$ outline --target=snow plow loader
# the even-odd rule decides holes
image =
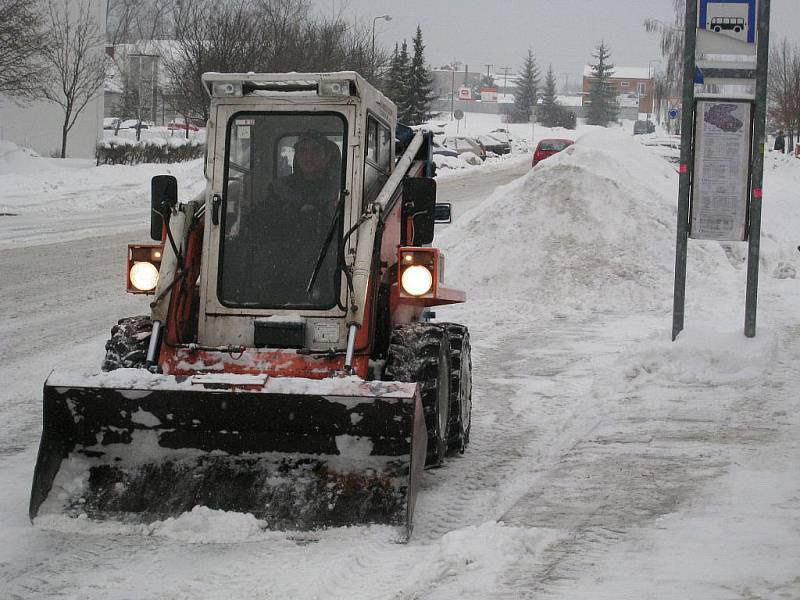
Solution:
[[[465,301],[465,293],[444,286],[444,256],[432,244],[435,223],[450,222],[450,205],[436,203],[430,133],[409,131],[396,143],[396,106],[357,74],[343,72],[323,74],[205,74],[202,79],[211,99],[205,166],[206,192],[190,202],[179,202],[177,180],[168,174],[152,178],[151,243],[128,246],[127,292],[152,295],[148,314],[121,319],[111,330],[101,370],[91,374],[52,372],[44,386],[43,430],[30,501],[30,518],[52,513],[146,523],[177,516],[198,506],[253,514],[274,529],[302,530],[366,523],[395,525],[410,536],[414,505],[423,468],[440,465],[447,455],[463,451],[469,439],[471,404],[471,362],[468,330],[459,324],[434,322],[430,307]]]

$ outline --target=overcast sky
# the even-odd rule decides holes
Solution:
[[[501,67],[510,66],[509,74],[516,73],[530,46],[543,72],[551,62],[561,84],[568,77],[572,82],[581,77],[584,64],[592,61],[591,55],[602,38],[612,50],[612,62],[618,66],[648,67],[648,61],[660,59],[657,35],[644,32],[643,22],[646,17],[672,21],[674,17],[672,0],[316,0],[319,10],[329,14],[342,11],[348,19],[357,17],[371,28],[374,16],[390,14],[392,21],[377,20],[375,29],[377,42],[390,50],[405,38],[410,42],[418,24],[422,25],[427,60],[434,68],[456,60],[476,71],[486,72],[486,64],[492,64],[494,73],[502,73]],[[772,41],[787,36],[800,43],[800,0],[772,0]]]

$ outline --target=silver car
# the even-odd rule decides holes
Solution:
[[[483,147],[478,141],[473,138],[465,136],[449,136],[444,139],[443,145],[446,147],[455,151],[460,155],[467,152],[471,152],[477,156],[482,160],[486,160],[486,153]]]

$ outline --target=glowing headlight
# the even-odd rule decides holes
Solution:
[[[151,262],[135,262],[131,268],[129,275],[131,283],[135,288],[141,291],[149,291],[154,289],[157,285],[159,276],[158,270]]]
[[[401,277],[401,284],[405,292],[413,296],[421,296],[427,293],[431,290],[433,283],[433,278],[430,270],[422,265],[417,265],[406,268]]]

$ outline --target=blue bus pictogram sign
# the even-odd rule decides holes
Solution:
[[[699,17],[699,28],[727,35],[748,43],[755,43],[757,0],[700,0]]]

